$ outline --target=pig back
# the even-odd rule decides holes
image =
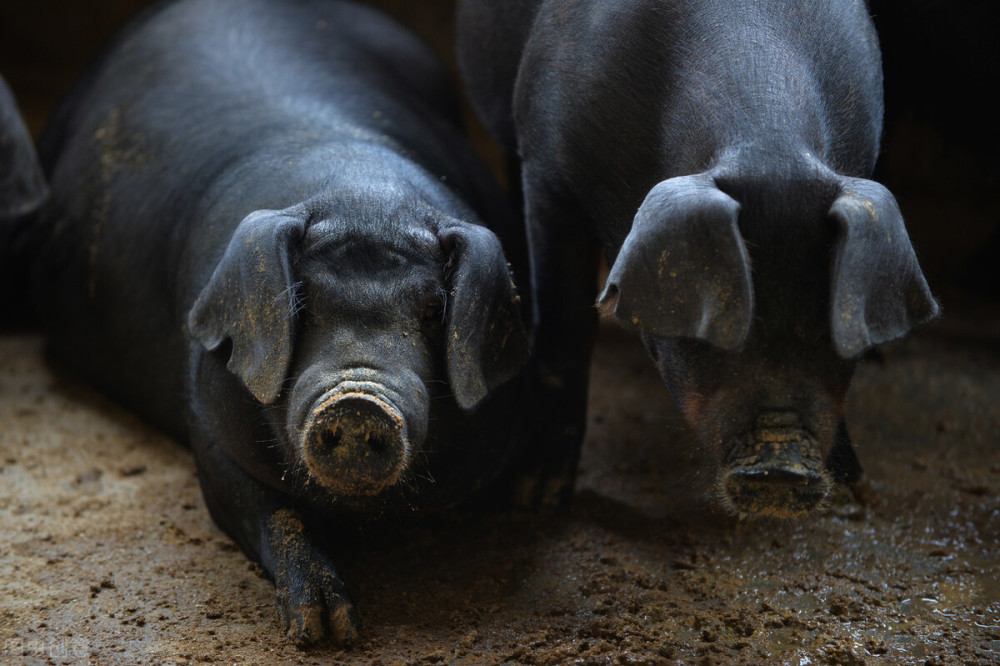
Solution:
[[[882,101],[880,57],[875,33],[862,2],[694,2],[686,1],[625,3],[551,1],[544,4],[525,43],[510,105],[527,180],[540,191],[557,192],[578,201],[594,222],[593,229],[611,255],[627,233],[636,210],[653,185],[669,178],[708,171],[737,151],[752,152],[763,160],[798,159],[806,151],[836,173],[864,177],[872,173],[881,133]]]

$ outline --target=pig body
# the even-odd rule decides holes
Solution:
[[[700,439],[720,460],[719,497],[739,514],[801,515],[820,505],[834,482],[855,480],[861,472],[844,424],[844,399],[857,358],[870,347],[898,338],[937,312],[891,193],[868,179],[876,162],[882,122],[882,84],[878,43],[862,0],[830,2],[673,1],[461,0],[458,18],[460,65],[473,102],[493,134],[518,161],[531,260],[535,317],[535,372],[549,404],[561,407],[535,417],[532,426],[549,443],[548,456],[526,461],[517,491],[524,502],[561,501],[571,489],[582,432],[599,247],[612,269],[597,301],[598,310],[638,329],[662,375]]]
[[[357,634],[357,613],[336,570],[313,536],[331,538],[332,521],[365,520],[453,504],[484,486],[509,456],[518,371],[528,357],[519,304],[498,236],[478,221],[509,231],[504,201],[459,135],[453,98],[440,66],[416,39],[376,11],[346,2],[265,0],[183,0],[162,6],[125,31],[64,101],[43,136],[40,152],[54,191],[35,238],[34,301],[59,358],[193,448],[206,501],[214,519],[275,579],[279,615],[295,639],[306,644],[328,637],[347,643]]]

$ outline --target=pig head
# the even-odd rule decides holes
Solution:
[[[515,375],[527,358],[527,345],[516,296],[498,239],[487,229],[427,211],[398,210],[401,220],[347,218],[343,212],[358,209],[335,205],[321,212],[304,204],[287,210],[254,212],[239,225],[212,276],[190,311],[189,328],[193,337],[208,350],[228,353],[228,369],[260,404],[273,406],[279,422],[274,429],[283,453],[279,466],[264,461],[254,466],[253,443],[222,437],[240,450],[226,451],[257,477],[274,484],[290,470],[342,505],[361,507],[412,487],[424,461],[432,387],[445,378],[461,410],[473,411],[493,389]]]
[[[721,461],[718,490],[723,503],[742,514],[793,516],[807,513],[822,502],[834,482],[853,480],[859,471],[843,423],[845,395],[858,357],[873,346],[896,340],[939,311],[921,272],[895,200],[885,188],[873,181],[839,176],[815,164],[798,171],[806,177],[753,177],[721,167],[713,172],[669,179],[656,185],[645,198],[609,274],[598,306],[638,329],[659,370],[701,440]]]

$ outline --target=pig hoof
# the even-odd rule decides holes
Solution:
[[[289,581],[276,592],[276,603],[279,620],[287,635],[301,647],[309,647],[328,638],[337,645],[348,646],[357,641],[359,625],[356,609],[344,593],[336,591],[336,586],[331,579],[336,578],[342,588],[342,583],[332,570],[312,579],[299,577],[296,581]]]
[[[341,646],[350,645],[357,640],[360,623],[356,609],[347,592],[346,586],[327,557],[305,537],[303,524],[291,510],[282,510],[275,513],[269,524],[271,531],[270,539],[274,562],[273,574],[276,592],[276,605],[279,621],[291,639],[304,648],[328,639]]]

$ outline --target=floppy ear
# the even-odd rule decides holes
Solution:
[[[47,196],[48,190],[40,167],[32,140],[23,122],[13,98],[4,81],[0,77],[0,219],[9,219],[28,213],[38,208]]]
[[[749,332],[753,302],[751,272],[746,248],[737,224],[739,204],[719,189],[707,174],[670,178],[658,184],[650,191],[635,216],[631,230],[615,260],[597,304],[601,310],[656,336],[697,338],[727,350],[739,349]]]
[[[189,313],[188,324],[191,335],[208,350],[215,350],[227,339],[232,340],[232,352],[227,367],[240,378],[258,401],[264,404],[274,403],[280,393],[292,354],[292,324],[294,304],[294,280],[289,257],[291,243],[304,234],[305,220],[279,211],[262,210],[250,214],[239,224],[211,278],[198,297]]]
[[[843,192],[833,203],[829,213],[839,226],[833,265],[831,309],[832,335],[837,353],[844,359],[855,357],[873,346],[901,338],[912,328],[937,316],[939,308],[931,294],[908,237],[900,210],[892,194],[880,184],[866,179],[845,178]]]
[[[450,253],[450,296],[448,304],[446,334],[446,360],[448,376],[457,402],[462,409],[470,410],[480,403],[491,391],[516,375],[529,358],[528,337],[521,318],[519,300],[498,238],[484,227],[457,221],[440,229],[439,237],[443,247]]]

